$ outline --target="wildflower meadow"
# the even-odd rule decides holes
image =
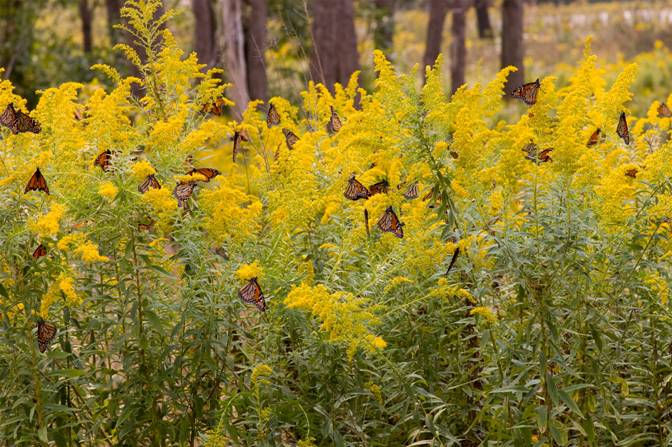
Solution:
[[[561,73],[531,72],[517,98],[504,101],[504,86],[515,67],[505,68],[485,82],[466,84],[450,95],[440,55],[433,67],[397,70],[381,51],[372,52],[375,74],[371,89],[362,88],[357,72],[332,90],[310,80],[293,101],[282,97],[250,102],[239,120],[227,112],[234,104],[218,68],[205,70],[195,54],[183,51],[169,28],[171,9],[158,13],[159,0],[129,0],[121,11],[136,45],[116,45],[135,73],[126,77],[113,65],[94,64],[91,83],[66,82],[37,92],[38,103],[31,111],[7,79],[0,86],[0,294],[0,445],[46,446],[672,446],[672,309],[668,300],[672,253],[672,95],[671,52],[660,42],[631,62],[605,63],[592,53],[590,39],[575,44],[584,48],[581,61]]]

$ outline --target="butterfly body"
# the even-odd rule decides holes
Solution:
[[[44,321],[45,320],[39,319],[37,325],[37,339],[40,352],[44,353],[49,347],[51,343],[55,337],[57,332],[57,328],[53,325]]]
[[[146,178],[138,187],[138,191],[143,194],[147,192],[150,189],[161,189],[161,186],[154,174],[149,174]]]
[[[250,140],[243,132],[239,131],[235,131],[232,139],[233,141],[233,162],[236,162],[237,154],[242,151],[242,143]]]
[[[378,222],[378,226],[382,232],[390,232],[394,234],[397,238],[403,238],[404,233],[402,228],[404,224],[400,222],[396,214],[391,206],[385,210],[385,212]]]
[[[41,127],[39,123],[28,115],[19,110],[15,109],[12,103],[7,105],[5,110],[0,117],[0,124],[1,124],[9,128],[15,135],[19,133],[26,132],[41,133]]]
[[[538,78],[536,81],[529,83],[524,84],[521,86],[516,88],[511,94],[512,97],[523,100],[527,105],[534,105],[537,100],[537,94],[540,87],[540,82]]]
[[[94,162],[94,166],[99,166],[104,172],[108,172],[110,170],[111,166],[112,153],[110,150],[106,150],[99,154],[96,158]]]
[[[49,189],[45,178],[40,171],[39,166],[31,177],[28,182],[24,190],[24,194],[30,191],[42,191],[49,195]]]
[[[348,186],[344,194],[347,199],[355,201],[361,199],[368,199],[371,194],[369,190],[360,182],[356,179],[354,174],[349,177]]]
[[[243,302],[250,304],[255,304],[260,311],[265,311],[267,307],[266,308],[265,298],[261,289],[259,285],[256,277],[250,279],[246,285],[238,291],[239,296]]]

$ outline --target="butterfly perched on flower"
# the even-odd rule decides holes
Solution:
[[[622,138],[626,145],[628,145],[630,141],[629,131],[627,122],[625,112],[621,112],[618,123],[617,128],[617,135]]]
[[[672,117],[672,112],[665,102],[661,102],[661,103],[658,107],[657,111],[658,117],[663,118],[667,118]]]
[[[31,256],[35,259],[39,259],[41,257],[46,256],[47,252],[46,249],[43,244],[40,243]]]
[[[210,113],[217,116],[221,116],[224,110],[224,107],[227,105],[227,101],[222,97],[220,97],[209,103],[204,105],[202,109],[203,113]]]
[[[282,131],[285,137],[286,143],[288,149],[292,150],[294,145],[299,141],[299,137],[293,132],[287,128],[283,128]]]
[[[403,195],[405,199],[411,200],[416,198],[419,196],[418,181],[411,183],[408,187],[406,191]]]
[[[342,124],[340,119],[338,115],[334,109],[331,105],[330,108],[331,114],[330,119],[327,125],[327,129],[328,133],[333,134],[339,132],[342,127]]]
[[[371,196],[382,193],[388,193],[389,188],[389,184],[387,180],[385,179],[384,179],[370,186],[369,189]]]
[[[638,169],[636,168],[631,168],[624,171],[626,176],[635,179],[638,173]]]
[[[381,217],[378,222],[378,227],[384,232],[390,232],[394,234],[397,238],[403,238],[403,228],[402,228],[404,224],[400,222],[396,214],[391,206],[386,209],[384,214]]]
[[[540,87],[540,82],[538,78],[536,81],[524,84],[522,86],[515,88],[511,94],[511,97],[521,99],[528,105],[534,105],[537,100],[537,94]]]
[[[233,162],[236,162],[237,155],[242,149],[242,143],[250,140],[242,131],[235,131],[232,138],[233,144]]]
[[[177,199],[178,207],[187,207],[189,198],[191,197],[196,186],[196,182],[179,182],[176,186],[173,192],[173,196]]]
[[[266,307],[265,298],[261,289],[259,285],[256,277],[250,279],[246,285],[238,291],[239,296],[243,302],[250,304],[255,304],[260,311],[265,311]]]
[[[213,168],[195,168],[193,169],[186,174],[188,175],[199,174],[205,177],[205,182],[208,182],[213,178],[220,175],[222,173],[218,170]]]
[[[355,201],[361,199],[368,199],[371,195],[368,189],[360,182],[356,179],[355,174],[352,174],[348,181],[348,185],[344,194],[347,199]]]
[[[51,343],[54,339],[57,332],[57,328],[53,325],[41,319],[39,319],[37,323],[37,328],[36,332],[38,344],[40,352],[44,353],[49,347]]]
[[[279,125],[281,120],[280,116],[277,110],[273,104],[270,104],[268,110],[266,119],[267,127],[270,128],[276,125]]]
[[[537,145],[533,143],[529,143],[523,150],[526,154],[525,158],[532,161],[536,164],[552,161],[550,154],[553,150],[552,148],[548,148],[540,151]]]
[[[28,182],[24,190],[24,194],[30,191],[42,191],[49,195],[49,189],[45,178],[40,171],[39,166],[31,177]]]
[[[108,172],[111,168],[112,152],[108,149],[99,154],[96,158],[93,164],[95,166],[99,166],[104,172]]]
[[[161,186],[154,174],[149,174],[146,178],[138,187],[138,191],[143,194],[147,192],[150,188],[153,189],[161,189]]]
[[[590,147],[595,145],[599,143],[600,141],[601,133],[601,129],[597,128],[591,135],[587,143],[587,146]]]
[[[9,128],[14,135],[22,132],[32,132],[36,134],[41,132],[41,127],[38,121],[37,121],[21,111],[15,109],[12,103],[7,105],[5,110],[0,117],[0,124],[1,124]]]

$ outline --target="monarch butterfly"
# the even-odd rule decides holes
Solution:
[[[625,112],[621,112],[617,128],[617,132],[618,136],[622,138],[626,145],[628,145],[630,141],[630,137],[626,117]]]
[[[665,102],[662,102],[659,106],[657,110],[658,116],[662,118],[667,118],[672,117],[672,110],[667,106]]]
[[[216,99],[212,102],[204,105],[202,109],[203,113],[210,113],[217,116],[221,116],[226,105],[225,99],[221,97]]]
[[[150,219],[148,222],[149,223],[139,223],[138,226],[138,230],[141,231],[149,231],[153,230],[154,226],[154,221]]]
[[[601,129],[597,128],[591,135],[587,143],[587,146],[590,147],[595,145],[599,143],[601,134]]]
[[[41,353],[44,353],[49,347],[51,343],[54,339],[57,333],[57,329],[53,324],[48,323],[41,319],[39,319],[37,323],[37,330],[36,332],[39,349]]]
[[[187,173],[187,175],[200,174],[206,178],[205,182],[208,182],[213,178],[220,175],[222,173],[218,170],[213,168],[195,168],[193,169]]]
[[[49,189],[46,182],[45,178],[40,171],[39,166],[31,177],[28,182],[24,190],[24,194],[30,191],[42,191],[49,195]]]
[[[289,129],[283,128],[282,131],[285,137],[286,142],[287,146],[290,150],[294,148],[292,147],[299,141],[299,137]]]
[[[637,168],[626,169],[625,174],[626,176],[634,179],[637,176],[638,170]]]
[[[4,125],[10,129],[14,135],[23,132],[27,132],[40,133],[41,129],[40,123],[26,114],[19,110],[14,109],[13,102],[7,105],[5,110],[0,117],[0,124]]]
[[[250,279],[248,283],[242,288],[238,292],[239,296],[243,302],[250,304],[255,304],[260,311],[265,311],[266,307],[265,298],[261,289],[257,281],[257,277]]]
[[[365,225],[367,236],[367,238],[370,237],[369,218],[369,214],[367,209],[365,207],[364,212],[364,217]]]
[[[512,91],[511,96],[515,98],[521,99],[528,105],[535,105],[537,98],[537,94],[540,87],[540,82],[538,78],[536,81],[529,83],[524,84]]]
[[[553,150],[552,148],[543,149],[540,153],[537,145],[533,143],[529,143],[523,150],[526,154],[525,158],[537,164],[545,162],[552,161],[550,154]]]
[[[173,192],[173,196],[177,199],[178,207],[187,207],[188,203],[188,200],[191,196],[196,186],[196,182],[182,182],[177,184]]]
[[[143,194],[147,192],[150,188],[153,189],[161,189],[161,186],[157,179],[156,179],[154,174],[149,174],[146,178],[138,187],[138,191]]]
[[[371,195],[368,189],[360,182],[356,179],[353,173],[348,180],[348,186],[344,194],[347,199],[355,201],[359,199],[368,199]]]
[[[249,139],[243,132],[239,131],[235,131],[232,138],[233,144],[233,162],[235,162],[237,154],[242,150],[241,146],[243,142],[249,141]]]
[[[213,249],[212,248],[212,252],[225,260],[229,260],[229,256],[228,253],[224,247],[217,247]]]
[[[389,185],[388,180],[384,179],[379,182],[369,187],[370,195],[372,196],[376,194],[383,193],[387,193],[389,189]]]
[[[111,166],[112,153],[110,150],[106,150],[99,154],[96,158],[94,162],[94,166],[99,166],[104,172],[108,172],[110,170]]]
[[[270,104],[267,114],[266,120],[267,124],[267,127],[270,128],[276,125],[280,124],[281,119],[279,114],[277,110],[273,104]]]
[[[31,256],[35,259],[39,259],[41,257],[46,256],[47,252],[45,247],[40,243]]]
[[[403,238],[403,228],[402,228],[404,224],[400,222],[396,214],[391,206],[385,210],[385,212],[378,222],[378,227],[384,232],[390,232],[394,234],[397,238]]]
[[[460,252],[460,248],[458,247],[456,247],[446,272],[445,274],[448,275],[455,263],[458,257]]]
[[[330,106],[331,114],[330,119],[327,125],[327,130],[330,134],[334,134],[340,131],[342,124],[340,119],[338,115],[335,111],[333,107],[334,106]]]
[[[419,195],[418,182],[416,181],[409,185],[408,189],[406,191],[403,195],[406,199],[411,200],[417,198]]]

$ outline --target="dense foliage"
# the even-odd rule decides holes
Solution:
[[[399,75],[381,53],[375,53],[377,76],[373,92],[358,89],[356,76],[333,94],[321,85],[309,84],[300,107],[277,96],[270,101],[280,115],[280,125],[267,125],[264,104],[252,102],[240,123],[202,112],[215,102],[228,105],[216,69],[204,74],[194,55],[185,56],[155,14],[156,0],[130,0],[123,12],[146,55],[121,45],[141,76],[122,78],[112,66],[97,66],[116,86],[108,92],[98,84],[68,83],[43,91],[31,116],[40,122],[42,132],[13,134],[3,127],[0,145],[0,296],[3,316],[0,337],[0,443],[11,445],[275,445],[650,445],[665,446],[671,443],[672,331],[668,293],[672,204],[670,120],[655,101],[645,115],[633,116],[628,109],[637,65],[627,65],[617,75],[600,70],[589,46],[565,87],[557,89],[552,77],[542,78],[537,103],[504,122],[502,88],[510,67],[485,86],[462,87],[452,98],[445,94],[440,59],[419,89],[417,71]],[[390,190],[355,202],[343,197],[351,174],[367,186],[386,180]],[[269,310],[262,312],[238,299],[238,290],[255,276],[264,292]],[[381,231],[376,223],[390,205],[403,224],[403,239]],[[59,330],[47,353],[38,351],[36,327],[41,318]],[[0,110],[11,103],[24,110],[25,102],[5,80],[0,85]],[[45,176],[51,194],[23,189],[37,166]],[[181,208],[172,193],[176,183],[195,182],[195,192]],[[615,134],[620,112],[626,112],[632,138],[629,145]],[[163,187],[142,193],[137,188],[152,173]],[[344,124],[338,133],[327,132],[332,106]],[[207,182],[192,167],[218,168],[222,174]],[[552,149],[548,163],[533,155],[528,144]],[[111,161],[106,171],[93,162],[109,149]],[[231,136],[245,134],[234,163]],[[299,139],[289,148],[282,128],[295,132]],[[46,257],[32,257],[39,243],[46,247]],[[587,144],[598,127],[606,138]],[[670,55],[662,45],[649,60]],[[141,86],[142,98],[132,96],[132,85]],[[418,197],[406,193],[417,181]],[[458,247],[455,265],[445,272]]]

